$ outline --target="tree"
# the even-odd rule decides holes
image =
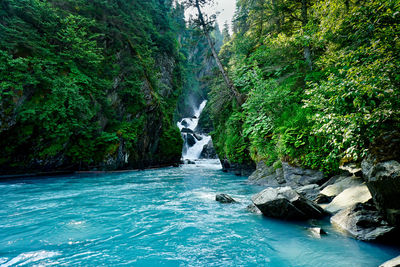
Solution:
[[[197,18],[194,19],[195,24],[199,26],[202,30],[207,40],[214,58],[218,67],[218,68],[222,75],[225,83],[231,92],[234,96],[237,103],[240,107],[244,103],[245,99],[243,95],[239,92],[233,83],[224,67],[221,62],[217,53],[213,42],[210,35],[210,31],[211,31],[215,22],[216,16],[215,14],[210,16],[205,15],[201,10],[205,5],[213,3],[213,0],[187,0],[184,2],[187,7],[192,7],[196,9],[198,14],[197,13]]]

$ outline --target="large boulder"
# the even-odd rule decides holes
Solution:
[[[357,203],[348,208],[341,211],[331,218],[331,223],[340,230],[343,231],[360,240],[367,241],[386,241],[392,239],[395,232],[395,228],[389,225],[382,217],[373,205],[366,203]]]
[[[354,186],[345,190],[335,197],[329,204],[324,207],[327,212],[332,214],[336,213],[353,205],[357,203],[363,203],[367,202],[371,199],[371,195],[366,185],[364,184],[360,185]]]
[[[399,267],[400,265],[400,256],[397,257],[387,261],[378,267]]]
[[[297,188],[296,187],[296,192],[308,199],[313,201],[316,200],[320,193],[320,190],[318,185],[316,184],[309,184],[311,185],[307,185]]]
[[[323,172],[315,170],[305,169],[302,168],[289,165],[287,162],[282,162],[282,165],[284,178],[287,184],[293,187],[303,186],[305,185],[314,184],[318,184],[320,185],[325,181]]]
[[[345,190],[352,187],[362,185],[363,183],[363,179],[359,177],[356,177],[348,176],[346,177],[342,177],[334,183],[325,187],[321,192],[321,194],[330,197],[334,197],[338,195]]]
[[[280,186],[285,183],[286,183],[283,176],[283,172],[281,168],[274,170],[276,169],[272,166],[268,166],[262,161],[261,161],[257,163],[257,165],[256,170],[249,176],[248,181],[251,183],[261,185],[276,186]]]
[[[267,188],[259,193],[252,197],[252,201],[257,208],[266,216],[288,220],[306,220],[312,218],[318,218],[323,217],[324,213],[322,209],[311,201],[303,197],[290,187],[286,186],[288,187]]]
[[[362,161],[362,168],[363,174],[374,201],[377,207],[389,222],[394,225],[400,225],[400,163],[395,160],[380,162],[376,163],[375,158],[370,156]]]

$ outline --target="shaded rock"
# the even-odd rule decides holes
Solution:
[[[342,192],[332,200],[332,202],[328,204],[325,208],[325,212],[326,211],[333,214],[339,212],[339,211],[347,208],[357,203],[363,203],[367,202],[372,198],[370,193],[366,185],[362,184],[362,185],[355,186],[347,189]]]
[[[360,240],[367,241],[384,241],[390,239],[395,232],[395,228],[391,226],[386,222],[373,205],[366,203],[358,203],[341,211],[331,218],[331,222],[334,226],[356,238]]]
[[[351,188],[349,187],[357,186],[363,184],[363,180],[361,178],[357,177],[347,176],[349,177],[343,177],[340,179],[336,181],[336,183],[326,186],[320,193],[326,196],[334,197],[338,195],[346,189]]]
[[[220,194],[216,195],[216,201],[220,202],[221,203],[234,203],[238,202],[236,201],[230,196],[226,194]]]
[[[376,163],[376,158],[372,156],[368,156],[362,163],[362,169],[364,176],[364,178],[373,198],[374,202],[379,210],[392,225],[400,225],[400,164],[398,161],[394,160]]]
[[[351,174],[351,175],[361,177],[362,175],[362,171],[360,166],[358,165],[360,164],[351,163],[347,163],[340,167],[340,169],[344,170]]]
[[[181,123],[181,125],[182,125],[187,128],[189,125],[188,123],[184,118]]]
[[[290,165],[286,162],[282,162],[282,166],[283,170],[284,178],[287,184],[295,187],[300,186],[302,186],[312,184],[322,184],[324,181],[324,174],[320,171],[313,170],[300,168],[301,167],[295,167]]]
[[[210,141],[206,144],[203,147],[202,151],[200,155],[200,158],[211,159],[216,159],[218,158],[215,150],[213,144],[212,140],[210,138]]]
[[[184,138],[189,147],[191,147],[195,145],[197,141],[196,140],[192,134],[185,134]]]
[[[317,218],[321,217],[325,214],[322,209],[311,201],[305,198],[289,187],[280,187],[278,188],[268,188],[253,196],[252,200],[254,204],[265,216],[284,219],[289,220],[306,220],[312,218]]]
[[[193,134],[194,133],[193,130],[192,130],[188,128],[182,128],[181,133],[189,133]]]
[[[249,176],[248,181],[251,183],[260,185],[277,186],[287,183],[284,179],[282,169],[279,169],[275,170],[273,166],[266,166],[266,164],[262,161],[260,161],[257,165],[256,170]]]
[[[204,138],[202,137],[198,134],[194,133],[193,136],[199,141],[200,141]]]
[[[253,173],[255,169],[255,165],[254,162],[235,163],[231,162],[225,158],[224,160],[221,160],[221,164],[224,172],[229,172],[233,173],[238,176],[248,176],[252,174],[250,173]]]
[[[246,208],[247,210],[253,213],[259,214],[263,214],[262,213],[254,204],[249,204]]]
[[[322,235],[327,235],[327,234],[322,228],[318,227],[312,227],[307,229],[312,235],[313,236],[319,238],[321,238]]]
[[[186,164],[193,164],[191,165],[195,164],[195,162],[188,159],[187,159],[183,162]]]
[[[400,256],[397,257],[387,261],[378,267],[399,267],[400,265]]]
[[[320,192],[319,186],[316,184],[309,184],[311,185],[307,185],[297,188],[296,191],[298,193],[306,198],[314,201],[316,199]]]
[[[331,196],[327,196],[322,194],[318,194],[318,195],[314,201],[315,203],[320,204],[330,203],[333,199],[335,197]]]

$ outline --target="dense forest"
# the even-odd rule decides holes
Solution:
[[[177,101],[182,91],[186,62],[178,39],[185,25],[183,10],[173,9],[170,1],[128,1],[114,0],[106,1],[72,0],[59,1],[19,0],[5,0],[0,2],[0,145],[1,149],[0,164],[2,170],[21,170],[86,169],[100,167],[104,169],[135,168],[179,162],[182,142],[179,131],[176,127],[173,118]]]
[[[252,166],[260,160],[279,168],[282,159],[292,164],[320,170],[330,174],[337,172],[340,165],[349,162],[360,162],[376,138],[391,131],[394,138],[400,127],[400,52],[400,3],[395,0],[354,1],[350,0],[319,1],[309,0],[237,0],[232,35],[226,23],[220,32],[218,25],[212,25],[203,30],[193,21],[185,22],[184,5],[165,0],[133,1],[112,0],[102,1],[80,0],[3,0],[0,4],[0,150],[0,171],[75,169],[98,169],[140,168],[179,163],[183,142],[175,122],[191,113],[203,99],[210,99],[200,121],[200,127],[210,131],[219,157],[233,164]],[[209,33],[223,67],[233,84],[231,89],[217,68],[203,32]]]
[[[359,162],[366,154],[371,144],[382,135],[395,139],[400,130],[400,38],[400,2],[395,0],[352,1],[348,0],[321,1],[303,0],[237,0],[233,27],[233,35],[225,37],[224,44],[219,54],[236,87],[247,98],[243,105],[237,102],[221,78],[215,78],[210,97],[209,115],[214,123],[213,141],[221,158],[225,157],[231,162],[247,165],[262,160],[279,168],[282,160],[294,164],[331,173],[337,172],[340,165],[350,162]]]

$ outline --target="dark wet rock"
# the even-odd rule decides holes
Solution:
[[[394,225],[400,225],[400,163],[395,160],[380,162],[376,163],[376,158],[370,156],[363,160],[362,165],[363,174],[374,201],[377,207],[389,222]]]
[[[297,188],[296,187],[296,192],[308,199],[313,201],[316,199],[320,192],[319,185],[315,184],[309,184],[311,185],[307,185]]]
[[[199,141],[200,141],[204,138],[202,136],[196,133],[194,133],[193,136]]]
[[[387,261],[379,266],[380,267],[400,267],[400,256],[397,257]]]
[[[184,138],[188,146],[191,147],[195,145],[197,141],[196,140],[192,134],[185,134]]]
[[[237,201],[235,200],[230,196],[226,194],[220,194],[216,195],[216,201],[220,202],[221,203],[236,203]]]
[[[318,227],[312,227],[307,229],[311,234],[313,236],[319,238],[321,238],[321,236],[326,235],[327,235],[326,230],[325,232],[322,228]]]
[[[252,199],[253,203],[258,207],[265,216],[283,219],[288,220],[306,220],[312,218],[317,218],[321,217],[325,214],[322,209],[311,201],[305,198],[289,187],[280,187],[278,188],[267,188],[259,193],[253,196]]]
[[[253,204],[249,204],[246,208],[248,211],[256,214],[262,214],[262,212]]]
[[[335,197],[331,196],[327,196],[323,194],[318,194],[318,195],[314,201],[315,203],[320,204],[325,204],[330,203],[333,199]]]
[[[183,162],[186,164],[193,164],[191,165],[195,164],[195,162],[188,159],[187,159]]]
[[[193,130],[192,130],[188,128],[182,128],[181,133],[188,133],[193,134],[194,133]]]
[[[341,211],[331,218],[331,222],[334,226],[359,240],[368,241],[387,241],[392,238],[395,233],[395,228],[389,225],[383,218],[379,213],[374,206],[368,203],[358,203],[354,205]]]
[[[200,158],[211,159],[216,159],[218,158],[212,141],[210,138],[210,141],[206,144],[203,147],[203,149],[200,155]]]
[[[256,170],[250,175],[248,181],[253,184],[263,185],[274,186],[280,186],[285,183],[285,182],[282,169],[276,169],[272,166],[266,166],[266,164],[262,161],[261,161],[257,163],[257,165]]]
[[[283,173],[284,177],[285,180],[288,185],[296,187],[301,186],[312,184],[317,184],[321,185],[325,182],[324,175],[321,171],[306,169],[289,165],[290,164],[286,162],[282,162]]]
[[[189,125],[188,123],[184,118],[181,123],[183,126],[187,128]]]

